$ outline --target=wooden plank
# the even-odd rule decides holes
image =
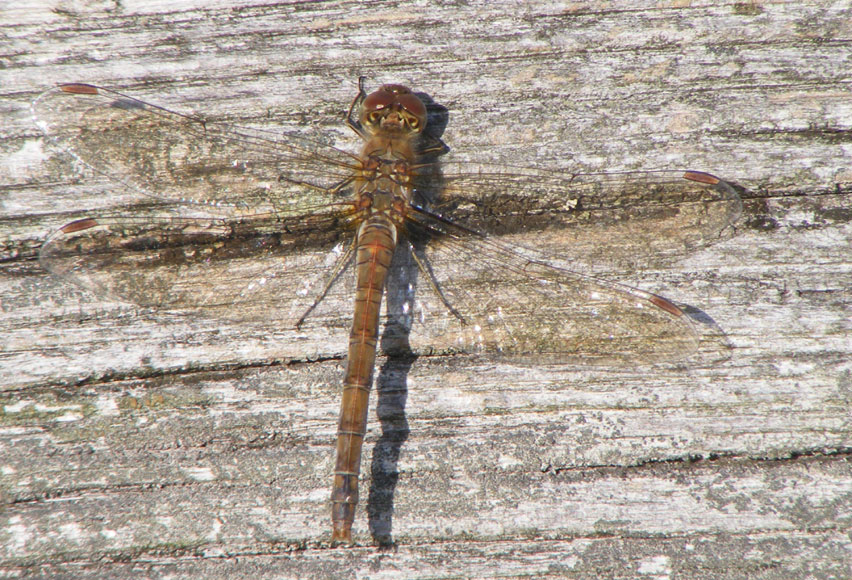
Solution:
[[[0,8],[0,26],[6,39],[0,88],[4,124],[0,131],[0,409],[1,570],[7,575],[95,577],[163,576],[236,577],[458,576],[767,578],[848,577],[852,375],[850,329],[850,76],[850,7],[820,3],[636,4],[489,3],[481,6],[357,3],[197,3],[46,3],[35,8]],[[709,171],[744,185],[744,214],[734,231],[692,253],[649,256],[640,270],[634,260],[595,263],[563,246],[572,267],[664,295],[713,319],[733,347],[722,360],[698,357],[683,364],[630,368],[537,367],[437,356],[410,361],[381,361],[356,529],[359,548],[328,549],[328,498],[343,346],[332,333],[313,335],[309,351],[286,330],[206,322],[111,302],[48,277],[34,258],[49,231],[76,217],[144,202],[97,179],[80,180],[52,160],[29,114],[29,101],[55,81],[95,82],[181,108],[250,124],[273,123],[354,151],[357,143],[341,123],[361,73],[379,82],[405,82],[447,109],[448,161],[472,159],[575,171],[681,168]],[[370,544],[391,537],[396,551],[379,551]]]

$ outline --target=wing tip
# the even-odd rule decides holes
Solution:
[[[99,225],[96,219],[92,218],[85,218],[73,221],[61,227],[59,231],[64,234],[69,234],[89,229],[98,225]]]
[[[648,297],[648,301],[650,302],[659,308],[677,317],[682,317],[685,313],[680,308],[668,300],[658,295],[653,294]]]
[[[689,170],[685,172],[683,176],[685,179],[710,185],[716,185],[722,181],[721,179],[709,173]]]
[[[73,94],[85,94],[92,95],[99,94],[99,90],[96,86],[84,83],[63,83],[57,87],[63,92]]]

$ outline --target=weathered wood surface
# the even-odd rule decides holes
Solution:
[[[0,410],[0,574],[10,577],[516,577],[842,578],[851,576],[852,414],[850,127],[852,123],[852,10],[848,3],[587,3],[486,3],[476,6],[431,6],[424,3],[113,3],[80,1],[1,7],[0,141]],[[380,420],[371,412],[362,507],[355,525],[359,547],[329,549],[328,498],[343,344],[331,343],[316,361],[277,356],[286,334],[224,324],[211,325],[107,301],[48,277],[34,257],[47,232],[76,217],[137,202],[97,181],[78,182],[53,166],[28,110],[30,100],[54,81],[86,81],[160,97],[173,105],[255,121],[268,115],[333,136],[339,146],[356,146],[340,122],[361,73],[378,82],[404,82],[428,93],[450,111],[445,137],[455,156],[561,168],[689,168],[710,171],[746,187],[743,218],[728,239],[676,259],[651,258],[641,271],[597,264],[596,274],[658,292],[704,312],[724,330],[733,348],[726,360],[630,369],[520,368],[442,356],[389,362],[380,371]],[[373,548],[371,534],[396,540],[392,552]]]

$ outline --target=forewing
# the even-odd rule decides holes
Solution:
[[[228,207],[255,212],[275,211],[282,213],[304,212],[309,207],[334,201],[328,196],[335,188],[344,184],[358,166],[357,159],[348,153],[295,136],[210,122],[198,116],[176,112],[100,87],[83,84],[66,84],[46,91],[32,103],[34,119],[52,143],[74,160],[107,177],[127,190],[170,201],[203,203],[212,208]]]
[[[623,269],[648,267],[655,260],[682,256],[728,236],[741,213],[741,203],[736,186],[709,174],[693,171],[647,171],[604,174],[567,174],[523,168],[448,163],[443,166],[444,175],[423,180],[424,205],[435,213],[451,217],[453,222],[483,233],[500,236],[523,234],[526,240],[533,239],[537,249],[547,260],[578,261],[584,264],[603,264]],[[444,184],[439,188],[429,184],[440,182]]]

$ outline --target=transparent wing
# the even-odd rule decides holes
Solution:
[[[602,281],[540,262],[534,253],[523,253],[492,239],[479,237],[457,227],[442,223],[442,236],[412,246],[427,273],[419,272],[416,260],[397,266],[397,278],[388,284],[388,321],[416,353],[439,351],[495,354],[517,358],[532,354],[539,361],[619,364],[632,361],[675,360],[689,355],[696,346],[695,330],[680,309],[661,297],[618,284]],[[41,263],[50,271],[97,293],[156,308],[200,311],[203,315],[291,330],[331,283],[330,289],[306,320],[304,328],[343,329],[350,327],[354,273],[343,260],[349,240],[330,231],[322,244],[316,236],[307,247],[299,234],[281,234],[278,222],[254,223],[248,228],[218,220],[149,218],[88,218],[67,224],[50,237],[41,251]],[[383,349],[397,349],[399,344],[388,342],[387,329]],[[394,260],[399,263],[407,248],[402,245]]]
[[[345,268],[344,255],[354,233],[347,229],[340,229],[337,221],[317,216],[285,222],[275,219],[244,222],[193,218],[139,217],[86,218],[69,223],[51,235],[42,248],[39,259],[46,269],[96,293],[155,308],[198,311],[204,315],[257,324],[268,322],[279,328],[292,329],[330,281],[334,271]],[[311,324],[323,323],[332,326],[348,326],[351,297],[344,284],[335,284],[327,299],[337,308],[334,316],[339,322],[313,317]],[[309,230],[310,244],[305,243]]]
[[[689,249],[716,238],[740,216],[741,202],[734,186],[709,174],[697,172],[637,172],[603,175],[579,175],[570,181],[552,174],[527,170],[506,175],[483,172],[449,176],[443,205],[453,210],[453,221],[424,210],[409,214],[412,251],[420,268],[415,303],[397,299],[396,315],[406,321],[399,328],[411,328],[408,340],[414,350],[443,349],[494,354],[516,358],[532,356],[536,361],[584,364],[627,364],[679,360],[696,350],[699,337],[693,324],[680,308],[658,295],[555,266],[572,263],[575,251],[586,264],[604,256],[610,263],[619,261],[611,256],[632,256],[644,260],[665,242],[671,251]],[[488,204],[477,203],[465,194],[495,180],[505,185],[516,180],[515,187],[495,191]],[[511,242],[517,236],[536,244],[536,251],[529,251]],[[411,293],[413,275],[403,287]],[[393,295],[388,294],[389,308],[393,309]],[[530,196],[532,187],[538,188],[538,195]]]
[[[626,269],[646,268],[656,258],[682,256],[731,234],[743,207],[735,186],[712,175],[693,171],[641,171],[618,173],[591,173],[565,174],[527,168],[459,165],[444,163],[439,196],[424,205],[435,213],[451,217],[453,222],[478,231],[501,236],[523,234],[527,240],[534,236],[536,248],[545,260],[554,259],[560,262],[577,261],[587,264],[599,263]],[[420,197],[430,200],[431,193]]]
[[[537,360],[600,362],[670,360],[684,357],[696,347],[696,333],[680,309],[659,296],[589,276],[598,262],[624,268],[647,267],[657,256],[678,255],[715,240],[738,218],[741,204],[734,186],[705,173],[657,171],[610,174],[568,174],[525,168],[451,162],[420,165],[414,206],[407,215],[411,245],[401,244],[395,259],[397,276],[388,283],[387,349],[400,339],[419,351],[454,350],[515,356],[538,355]],[[34,114],[49,138],[68,154],[127,189],[171,201],[199,201],[237,210],[223,213],[230,219],[168,218],[138,214],[113,218],[89,218],[66,225],[50,237],[40,255],[45,268],[95,291],[147,306],[198,311],[213,316],[259,324],[273,320],[280,329],[292,328],[312,306],[303,328],[347,328],[350,323],[354,274],[344,261],[356,218],[351,199],[336,200],[362,165],[352,155],[299,137],[211,123],[97,87],[77,84],[50,89],[33,103]],[[520,249],[515,241],[535,239],[536,253]]]
[[[424,246],[421,261],[427,264],[427,273],[419,273],[415,306],[411,310],[409,343],[415,352],[440,351],[479,353],[504,356],[514,359],[531,358],[538,362],[596,364],[620,364],[641,361],[646,363],[681,359],[692,353],[698,345],[696,332],[689,320],[679,308],[664,298],[631,287],[586,276],[538,261],[534,253],[526,254],[488,239],[447,235],[442,239]]]
[[[200,117],[179,113],[94,85],[68,84],[46,91],[33,102],[34,118],[50,140],[69,155],[129,190],[171,201],[204,203],[216,207],[235,207],[250,213],[273,212],[283,215],[306,213],[349,193],[346,187],[362,164],[355,155],[298,136],[210,122]],[[682,178],[682,172],[649,171],[614,174],[567,174],[529,168],[452,162],[423,163],[417,190],[419,202],[476,230],[501,234],[528,228],[595,228],[627,253],[688,250],[711,239],[739,216],[740,202],[734,190]],[[600,248],[597,244],[585,244],[588,249]],[[655,227],[665,218],[665,229]]]
[[[198,116],[179,113],[100,87],[80,83],[61,85],[40,95],[32,105],[34,119],[53,144],[73,158],[129,190],[169,201],[202,203],[214,207],[233,207],[250,211],[304,212],[306,208],[332,201],[327,194],[344,188],[359,165],[357,156],[292,135],[209,122]]]

